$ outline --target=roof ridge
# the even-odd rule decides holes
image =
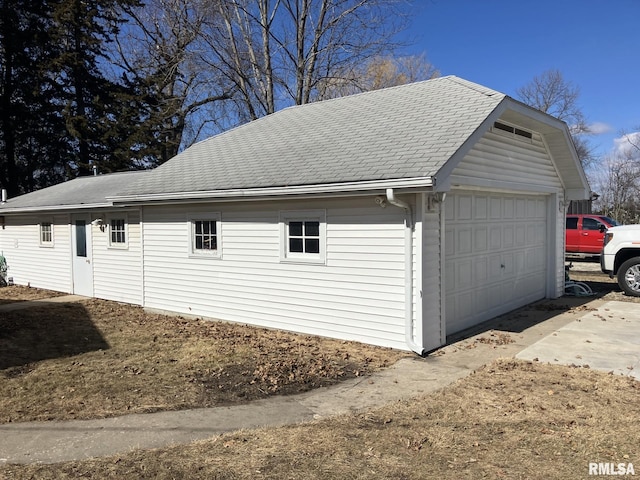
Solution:
[[[429,79],[367,91],[357,93],[323,100],[319,100],[299,105],[290,105],[274,112],[251,121],[237,125],[229,129],[199,141],[186,148],[183,152],[195,146],[204,144],[215,139],[226,137],[236,131],[242,129],[262,123],[271,119],[272,116],[284,112],[288,112],[300,109],[320,108],[337,101],[340,102],[359,98],[363,96],[379,95],[391,91],[410,88],[423,84],[447,81],[451,81],[465,87],[490,97],[499,95],[506,96],[502,93],[473,82],[467,81],[454,75],[447,75]],[[165,163],[152,170],[157,170],[167,163]]]
[[[501,92],[492,89],[480,84],[463,79],[454,75],[450,75],[442,78],[445,78],[460,85],[483,94],[489,97],[499,96],[506,97],[507,95]]]

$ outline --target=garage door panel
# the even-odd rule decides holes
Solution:
[[[445,292],[449,292],[453,295],[456,290],[455,280],[456,278],[455,273],[455,269],[456,265],[455,262],[448,262],[445,266]]]
[[[520,248],[520,247],[524,247],[526,244],[527,237],[526,232],[526,225],[519,224],[521,225],[515,225],[515,247]]]
[[[507,275],[511,275],[515,273],[515,265],[514,254],[512,253],[507,253],[502,256],[502,265],[504,270],[504,274]]]
[[[502,202],[501,198],[495,197],[490,197],[490,218],[493,220],[500,220],[503,216],[503,209]]]
[[[488,218],[488,203],[487,198],[481,197],[476,199],[474,210],[475,213],[473,217],[477,220],[484,220]]]
[[[451,206],[447,208],[445,261],[446,285],[447,333],[453,333],[543,297],[546,291],[546,197],[466,192],[462,195],[455,193],[450,195]],[[475,215],[469,219],[470,212]]]
[[[478,227],[473,233],[474,243],[473,248],[473,252],[477,254],[478,253],[482,253],[487,251],[488,247],[488,240],[489,232],[487,227]]]
[[[472,253],[472,231],[470,227],[463,227],[457,230],[456,240],[456,252],[461,255],[468,254]]]
[[[454,241],[451,241],[451,239],[455,239],[455,232],[453,228],[445,228],[445,240],[446,238],[445,247],[445,257],[452,257],[456,252],[455,244],[458,242]]]
[[[490,279],[494,279],[492,280],[495,281],[501,277],[502,273],[502,255],[493,255],[489,257],[489,265]]]
[[[504,228],[494,228],[490,230],[490,237],[489,250],[493,251],[502,249],[502,240],[504,236],[504,231],[503,233]]]
[[[515,218],[515,199],[511,198],[504,198],[503,203],[503,219],[506,220],[511,220]]]
[[[475,303],[479,311],[487,310],[491,307],[490,293],[490,289],[487,287],[480,287],[476,292],[476,301]]]
[[[539,247],[529,250],[527,253],[527,268],[531,269],[533,273],[534,272],[540,273],[544,272],[543,264],[545,263],[546,258],[546,251],[543,247]]]
[[[510,248],[514,246],[515,242],[515,229],[513,225],[503,225],[502,227],[503,237],[503,241],[502,246],[505,248]]]
[[[472,277],[472,259],[468,259],[463,261],[457,262],[456,277],[455,286],[460,290],[473,288],[474,283]]]
[[[472,211],[473,197],[470,195],[461,195],[457,198],[459,198],[457,211],[455,216],[456,220],[465,221],[469,221],[473,218],[472,215]]]
[[[488,270],[488,259],[485,257],[481,258],[477,258],[475,262],[474,276],[475,284],[480,285],[483,283],[487,283],[489,279]]]

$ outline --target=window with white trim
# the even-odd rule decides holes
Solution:
[[[126,218],[111,218],[109,222],[109,243],[111,247],[127,247],[127,225]]]
[[[53,222],[41,222],[39,225],[39,240],[41,246],[53,246]]]
[[[308,211],[286,211],[280,212],[281,235],[281,260],[288,261],[311,263],[325,263],[326,223],[326,214],[324,210],[310,210]]]
[[[208,214],[210,215],[193,217],[190,221],[190,230],[191,240],[190,255],[200,255],[216,257],[220,257],[221,247],[220,224],[220,214]]]

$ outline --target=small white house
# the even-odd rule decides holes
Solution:
[[[589,188],[565,123],[488,88],[451,76],[287,109],[200,142],[154,170],[80,178],[9,200],[0,206],[0,247],[15,283],[131,303],[150,308],[413,350],[422,354],[443,345],[448,335],[540,299],[560,297],[564,289],[564,217],[568,201],[589,198]]]

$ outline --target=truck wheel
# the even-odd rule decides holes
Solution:
[[[636,296],[640,296],[640,257],[634,257],[624,262],[620,267],[617,274],[617,280],[620,287],[627,295]]]

